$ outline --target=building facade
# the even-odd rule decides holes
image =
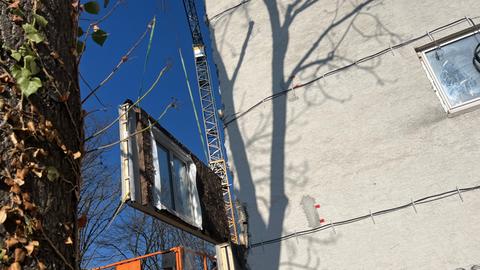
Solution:
[[[480,1],[412,0],[298,1],[221,1],[205,0],[213,44],[213,54],[220,81],[228,158],[234,178],[236,198],[245,206],[248,217],[248,264],[252,269],[471,269],[480,264],[480,193],[477,188],[480,183],[480,108],[477,100],[480,95],[480,64],[474,57],[480,38],[475,32],[480,22]]]

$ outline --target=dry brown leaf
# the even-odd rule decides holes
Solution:
[[[5,88],[3,85],[0,85],[0,94],[4,92]]]
[[[26,192],[24,192],[23,194],[22,192],[22,197],[24,201],[26,201],[30,202],[31,200],[30,193]]]
[[[11,201],[15,204],[20,205],[22,204],[22,200],[20,196],[17,194],[16,194],[11,197]]]
[[[25,244],[27,244],[28,240],[24,237],[17,237],[17,239],[18,239],[20,243]]]
[[[21,16],[17,15],[11,15],[11,20],[16,23],[20,23],[24,21],[24,20]]]
[[[80,158],[82,155],[80,151],[77,151],[77,152],[73,154],[73,158],[76,159]]]
[[[21,189],[19,185],[17,184],[15,184],[11,186],[10,191],[11,192],[15,193],[16,194],[20,193],[21,191]]]
[[[84,213],[78,218],[77,223],[79,228],[84,228],[86,225],[88,220],[87,217],[86,213]]]
[[[76,0],[72,2],[72,6],[75,10],[79,5],[79,2],[80,1]]]
[[[7,178],[3,181],[9,186],[11,186],[15,184],[15,181],[11,178]]]
[[[70,93],[70,92],[67,91],[67,92],[59,96],[59,100],[60,102],[64,102],[68,101]]]
[[[73,244],[73,242],[70,236],[66,239],[65,244],[69,245]]]
[[[10,138],[13,144],[16,145],[18,144],[18,141],[15,134],[13,133],[11,133]]]
[[[47,153],[44,149],[40,148],[39,148],[33,153],[33,157],[35,157],[36,159],[36,157],[41,155],[42,156],[46,156],[47,154]]]
[[[0,81],[6,83],[13,83],[13,80],[11,76],[7,73],[4,73],[0,75]]]
[[[31,171],[38,177],[41,178],[43,175],[43,170],[35,168]]]
[[[21,248],[16,248],[14,252],[14,258],[15,262],[23,262],[25,258],[26,252]]]
[[[58,59],[60,57],[58,52],[54,51],[53,50],[50,54],[54,59]]]
[[[11,270],[21,270],[22,268],[20,264],[21,263],[15,262],[13,263],[12,263],[8,269]]]
[[[7,218],[7,209],[4,207],[3,206],[0,210],[0,224],[3,224]]]
[[[52,121],[46,120],[45,123],[46,128],[52,128],[53,126],[54,125],[50,122]]]
[[[34,204],[30,202],[25,201],[23,202],[25,210],[30,211],[35,211],[36,209],[36,208],[35,204]]]
[[[16,178],[25,179],[25,178],[29,171],[29,168],[27,167],[21,169],[17,169],[16,174]]]
[[[37,265],[39,270],[46,270],[47,268],[45,264],[43,262],[39,261]]]
[[[11,237],[9,238],[6,240],[5,239],[5,244],[7,248],[8,249],[14,246],[20,242],[15,238]]]
[[[23,179],[16,178],[15,177],[14,182],[20,186],[21,186],[25,183]]]
[[[33,121],[29,121],[27,124],[27,126],[28,130],[29,130],[33,132],[35,132],[36,128],[35,130],[35,125]]]
[[[20,0],[15,0],[15,1],[11,3],[8,7],[9,8],[15,9],[19,8],[19,6]]]
[[[27,249],[27,254],[30,256],[33,252],[35,248],[39,246],[39,242],[37,241],[32,241],[28,243],[29,244],[25,246],[26,251]]]

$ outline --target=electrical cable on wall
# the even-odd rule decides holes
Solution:
[[[373,219],[373,217],[378,216],[384,215],[390,213],[399,211],[403,209],[411,207],[417,212],[417,206],[419,205],[428,203],[447,198],[453,196],[459,196],[463,203],[462,193],[468,192],[480,189],[480,185],[471,187],[465,188],[457,188],[452,190],[437,194],[424,197],[415,201],[411,200],[410,203],[405,204],[395,207],[373,212],[357,217],[341,221],[332,222],[328,224],[316,227],[317,228],[303,230],[299,231],[276,238],[251,244],[249,248],[253,248],[279,242],[295,237],[306,235],[325,230],[331,228],[336,234],[335,228],[367,219]]]
[[[314,78],[304,83],[298,84],[288,89],[282,90],[261,100],[246,110],[242,112],[235,114],[231,119],[224,121],[224,128],[228,127],[228,125],[249,113],[256,108],[262,104],[266,102],[287,94],[288,93],[293,90],[307,86],[326,77],[333,75],[346,70],[359,64],[376,58],[393,51],[393,50],[401,48],[426,37],[432,34],[449,28],[464,22],[466,21],[475,25],[472,18],[465,17],[452,22],[429,31],[422,35],[413,38],[398,44],[390,46],[389,47],[367,56],[363,57],[358,60],[346,65],[329,71],[320,76]]]

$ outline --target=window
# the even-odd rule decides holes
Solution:
[[[184,220],[192,224],[197,224],[199,216],[202,217],[195,211],[200,211],[198,199],[196,192],[195,175],[196,171],[195,166],[189,155],[178,146],[169,138],[157,129],[152,129],[152,142],[153,162],[155,170],[155,179],[153,195],[155,205],[158,209],[165,210],[177,215]]]
[[[419,55],[423,65],[432,83],[437,94],[441,100],[443,106],[447,113],[454,113],[480,104],[480,33],[475,26],[461,32],[431,43],[418,49]]]
[[[173,202],[173,196],[172,192],[173,192],[171,187],[172,183],[170,168],[170,159],[168,150],[158,144],[156,146],[157,150],[157,154],[158,160],[153,162],[159,167],[156,167],[156,173],[158,174],[160,182],[159,185],[155,184],[155,190],[154,194],[155,198],[155,202],[159,202],[169,209],[175,209]]]

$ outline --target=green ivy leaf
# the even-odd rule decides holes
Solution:
[[[10,69],[12,76],[16,79],[14,80],[18,80],[18,79],[21,75],[20,76],[21,71],[20,67],[18,65],[14,65],[11,69],[11,71]]]
[[[83,6],[85,11],[92,14],[98,14],[100,9],[100,7],[97,1],[92,1],[85,3]]]
[[[19,85],[23,95],[28,98],[31,95],[37,92],[37,91],[41,86],[42,88],[42,83],[40,79],[37,77],[32,77],[29,79],[27,79],[20,82]]]
[[[22,27],[24,30],[26,34],[27,39],[32,41],[36,43],[39,43],[43,41],[44,39],[43,35],[40,33],[38,31],[32,24],[26,23],[27,24],[23,24]]]
[[[36,58],[35,57],[31,55],[28,55],[24,57],[24,68],[28,69],[31,73],[33,75],[37,74],[40,70],[37,65],[35,61]]]
[[[22,56],[20,52],[15,50],[12,50],[11,53],[12,59],[13,57],[16,61],[20,61]]]
[[[79,55],[82,54],[85,49],[85,43],[81,41],[77,41],[77,52]]]
[[[14,9],[12,9],[11,12],[12,14],[23,17],[26,15],[18,8]]]
[[[60,174],[56,168],[52,166],[48,166],[50,167],[47,167],[47,178],[52,182],[56,180],[60,177]]]
[[[83,29],[80,27],[78,27],[77,30],[77,37],[79,37],[83,35],[84,33]]]
[[[107,33],[104,31],[100,29],[98,29],[98,30],[92,33],[92,38],[94,42],[101,46],[103,46],[103,45],[107,38]]]
[[[42,16],[37,14],[33,14],[35,20],[40,26],[45,27],[48,23],[48,21]]]
[[[14,66],[12,69],[12,75],[15,79],[17,82],[17,84],[20,84],[21,82],[29,79],[31,75],[31,72],[26,68],[21,68],[17,66]]]

